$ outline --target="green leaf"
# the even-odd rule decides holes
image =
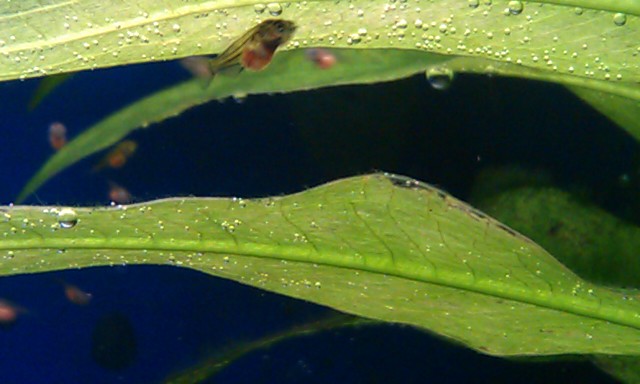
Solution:
[[[639,28],[635,28],[640,13],[636,1],[585,1],[569,0],[534,3],[497,1],[492,3],[460,0],[418,1],[413,6],[365,0],[348,2],[312,1],[308,2],[270,3],[271,11],[281,9],[280,17],[294,20],[300,27],[288,48],[323,46],[350,48],[339,52],[339,65],[329,71],[320,71],[299,55],[279,54],[266,72],[254,74],[246,73],[230,80],[219,77],[209,89],[201,90],[195,81],[158,93],[116,113],[91,128],[97,130],[80,137],[65,150],[55,154],[29,182],[17,199],[19,203],[53,175],[82,158],[114,143],[132,130],[177,114],[190,107],[213,99],[259,93],[288,92],[333,85],[377,82],[396,79],[439,66],[452,72],[470,72],[522,77],[587,88],[640,101]],[[39,66],[31,67],[32,55],[22,58],[20,41],[29,40],[29,28],[16,27],[25,37],[0,44],[0,53],[13,60],[0,61],[1,74],[15,77],[23,64],[28,64],[22,76],[115,65],[155,59],[168,59],[219,52],[267,13],[262,3],[247,1],[206,2],[190,4],[175,0],[170,4],[142,3],[137,9],[85,2],[69,4],[62,2],[39,8],[31,1],[22,1],[8,18],[13,22],[26,19],[36,24],[51,25],[51,34],[38,33],[38,39],[27,47],[53,53],[41,56]],[[112,6],[116,16],[95,20],[94,14],[109,15],[109,10],[96,14],[96,8]],[[43,21],[59,17],[66,20],[62,26]],[[69,49],[76,46],[75,59],[68,60]],[[624,25],[620,21],[620,16],[612,12],[627,12]],[[217,25],[215,38],[210,30],[212,25]],[[636,129],[629,132],[640,138]]]
[[[116,112],[84,131],[51,157],[29,181],[16,199],[18,203],[22,201],[50,178],[59,172],[87,156],[113,145],[136,128],[144,127],[176,115],[189,108],[214,99],[221,99],[233,96],[242,97],[249,94],[298,91],[326,86],[378,82],[406,77],[427,66],[441,63],[447,58],[439,55],[428,55],[418,52],[406,51],[370,50],[359,52],[352,50],[333,50],[334,54],[340,59],[340,64],[328,70],[315,70],[314,64],[308,61],[302,52],[284,52],[278,55],[267,71],[259,72],[245,72],[241,75],[230,77],[218,76],[206,90],[199,79],[182,83],[151,95]]]
[[[103,265],[136,264],[169,264],[196,269],[211,274],[372,319],[410,324],[427,329],[485,353],[500,355],[599,354],[637,354],[640,349],[640,306],[634,293],[608,289],[581,280],[535,243],[443,192],[422,183],[390,175],[377,174],[346,179],[289,196],[267,199],[171,199],[119,208],[82,208],[4,207],[4,221],[0,223],[0,253],[0,275]]]
[[[234,40],[259,21],[274,15],[296,22],[299,27],[289,48],[320,45],[336,47],[409,49],[449,55],[472,56],[504,62],[518,62],[525,66],[562,74],[603,79],[608,74],[614,78],[620,75],[625,82],[638,82],[640,78],[637,59],[640,30],[637,26],[640,7],[635,0],[540,0],[532,2],[438,0],[391,3],[379,0],[327,1],[297,1],[265,4],[259,1],[237,0],[186,2],[182,0],[140,0],[134,7],[124,0],[113,0],[109,2],[52,0],[43,5],[39,0],[22,0],[2,6],[3,39],[0,43],[0,80],[6,80],[143,62],[162,60],[220,52]]]
[[[607,372],[624,383],[631,384],[636,384],[640,383],[640,358],[637,356],[596,356],[592,359],[598,367]]]
[[[508,169],[484,171],[478,179],[480,185],[475,185],[476,192],[471,200],[475,206],[509,226],[528,236],[542,246],[581,277],[595,283],[607,285],[640,288],[640,261],[637,256],[637,250],[640,245],[640,228],[630,223],[620,219],[600,208],[556,187],[526,184],[507,186],[505,180],[521,178],[520,170],[514,170]],[[481,190],[494,192],[483,196]]]
[[[358,327],[364,325],[380,324],[377,322],[365,319],[342,315],[333,315],[324,319],[293,327],[289,329],[249,342],[243,343],[237,343],[224,351],[220,351],[191,367],[172,375],[163,382],[165,384],[188,384],[201,383],[214,377],[228,366],[247,355],[261,349],[267,349],[278,343],[297,337],[312,335],[324,331],[347,327]]]
[[[28,110],[31,111],[33,110],[48,96],[57,88],[73,76],[73,73],[64,73],[66,74],[54,75],[45,77],[41,80],[28,105]]]
[[[588,103],[611,120],[623,128],[637,139],[640,139],[640,98],[632,98],[581,87],[569,87],[570,90],[583,100]]]
[[[558,83],[566,86],[574,93],[624,129],[636,139],[640,141],[640,88],[639,84],[616,83],[583,77],[575,77],[560,75],[509,63],[498,63],[488,60],[465,58],[455,58],[439,65],[440,70],[447,70],[451,72],[499,75],[509,77],[517,77]]]

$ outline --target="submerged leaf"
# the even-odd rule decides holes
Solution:
[[[0,244],[0,275],[103,265],[126,264],[170,264],[187,267],[278,293],[333,307],[341,311],[378,320],[404,323],[422,327],[483,352],[498,355],[605,354],[637,354],[640,349],[640,306],[635,293],[600,287],[580,279],[535,243],[440,190],[412,180],[383,173],[341,180],[294,195],[269,199],[170,199],[118,208],[68,209],[33,207],[4,207]]]
[[[110,2],[51,0],[44,5],[39,0],[23,0],[2,6],[3,34],[0,46],[0,80],[4,80],[207,54],[219,53],[238,37],[261,21],[274,15],[295,22],[299,27],[289,47],[318,46],[421,50],[441,54],[477,57],[521,64],[528,67],[561,74],[602,79],[608,76],[627,82],[639,82],[637,52],[640,30],[637,26],[640,7],[636,1],[559,0],[513,1],[420,0],[396,3],[379,0],[325,1],[292,1],[284,3],[271,3],[269,10],[261,1],[239,0],[186,2],[182,0],[140,1],[133,8],[123,0],[114,0]]]
[[[371,83],[407,77],[427,66],[444,62],[448,58],[438,55],[427,55],[419,52],[372,50],[359,52],[351,50],[334,50],[342,62],[329,70],[319,70],[300,52],[282,52],[264,72],[246,72],[241,75],[230,77],[218,76],[207,89],[203,89],[201,79],[191,80],[163,90],[138,101],[114,113],[86,130],[49,159],[29,181],[16,199],[18,203],[22,201],[54,175],[87,156],[113,145],[135,129],[172,117],[191,107],[204,103],[213,99],[223,99],[232,96],[265,93],[297,91],[334,85]]]
[[[310,335],[321,332],[346,327],[355,327],[366,325],[379,324],[378,322],[354,317],[337,314],[324,319],[293,327],[289,329],[249,342],[241,343],[237,343],[224,351],[221,351],[193,366],[171,376],[164,381],[164,384],[192,384],[205,382],[215,376],[227,367],[246,355],[261,349],[270,348],[276,344],[293,338]]]
[[[28,105],[28,110],[32,111],[48,96],[57,88],[72,77],[74,75],[71,73],[66,73],[62,74],[44,77],[39,83],[38,87],[34,93]]]
[[[568,88],[579,97],[620,126],[637,139],[640,139],[640,97],[636,98],[632,98],[582,87],[575,86]],[[637,87],[639,93],[640,87]]]

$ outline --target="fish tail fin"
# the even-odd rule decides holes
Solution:
[[[216,65],[213,61],[206,57],[202,56],[190,56],[192,57],[187,57],[180,60],[180,63],[184,69],[186,69],[191,75],[200,80],[202,84],[202,88],[207,88],[210,84],[217,71]]]

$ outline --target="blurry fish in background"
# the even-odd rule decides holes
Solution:
[[[65,281],[65,280],[58,278],[54,280],[63,286],[65,295],[68,301],[74,304],[83,306],[89,304],[92,298],[92,294],[84,291],[78,287]]]
[[[26,312],[26,310],[4,299],[0,299],[0,327],[6,328],[14,324],[18,317],[20,313]]]
[[[50,124],[48,133],[49,135],[49,141],[52,148],[57,151],[61,149],[67,142],[67,135],[66,137],[67,131],[65,125],[59,122],[55,122]]]
[[[311,61],[319,68],[324,70],[333,67],[337,63],[337,59],[335,55],[330,50],[322,48],[310,48],[305,50],[305,56]]]
[[[109,189],[108,196],[111,201],[117,204],[129,204],[132,200],[132,196],[129,191],[125,188],[109,180]]]
[[[218,56],[209,62],[210,73],[213,77],[218,73],[228,68],[240,65],[242,69],[246,69],[252,71],[260,71],[267,67],[271,61],[278,47],[288,42],[295,31],[297,27],[292,21],[277,19],[268,19],[255,26],[249,30],[234,42]]]
[[[118,371],[126,368],[132,365],[135,361],[137,353],[137,342],[134,329],[128,317],[118,312],[114,312],[104,316],[98,320],[92,334],[92,347],[91,354],[94,361],[100,366],[109,370]]]
[[[127,161],[135,152],[137,148],[137,143],[132,140],[125,140],[116,145],[112,150],[108,152],[98,164],[93,168],[93,172],[98,171],[106,167],[115,168],[120,168],[125,165]]]

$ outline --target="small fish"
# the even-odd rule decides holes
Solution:
[[[74,304],[83,306],[89,304],[92,298],[92,294],[84,291],[78,287],[65,281],[65,280],[59,278],[55,278],[56,281],[63,286],[65,295],[69,302]]]
[[[0,299],[0,327],[7,327],[13,324],[17,319],[20,313],[26,312],[26,310],[4,299]]]
[[[133,154],[137,148],[137,143],[132,140],[125,140],[116,145],[93,169],[93,173],[107,167],[116,168],[120,168],[125,165],[127,161]]]
[[[323,69],[328,69],[334,66],[337,62],[337,58],[330,50],[321,48],[310,48],[305,51],[306,57],[315,64],[318,68]]]
[[[277,19],[268,19],[253,27],[235,41],[224,51],[218,56],[209,62],[210,71],[212,76],[228,68],[240,65],[242,69],[246,69],[252,71],[259,71],[264,69],[271,61],[278,47],[288,42],[295,31],[297,27],[292,21]]]
[[[126,204],[132,202],[132,196],[129,191],[125,188],[113,182],[109,181],[109,199],[113,202],[117,204]]]
[[[49,125],[49,141],[52,148],[57,151],[63,147],[67,143],[67,139],[66,135],[67,131],[65,125],[59,122],[55,122]]]

